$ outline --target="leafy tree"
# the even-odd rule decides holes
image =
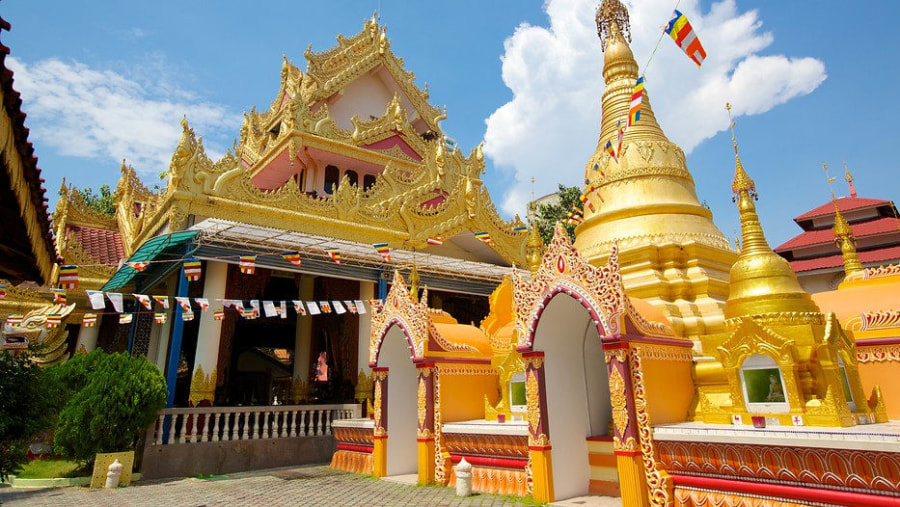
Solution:
[[[41,369],[29,358],[34,349],[16,356],[7,351],[0,351],[0,408],[0,479],[5,479],[27,462],[26,453],[32,437],[47,428],[51,423],[52,408],[45,394],[45,384]]]
[[[99,194],[95,194],[90,186],[78,191],[87,207],[102,214],[110,217],[114,217],[116,212],[116,203],[112,192],[108,184],[102,184],[99,188]]]
[[[554,231],[554,227],[557,222],[563,223],[565,228],[569,235],[570,240],[574,242],[575,237],[574,232],[576,224],[567,224],[566,219],[570,211],[574,209],[583,210],[583,205],[580,200],[581,188],[576,186],[568,187],[559,183],[557,193],[558,199],[556,202],[547,204],[538,204],[536,211],[536,223],[540,234],[545,243],[549,243],[552,239]]]
[[[164,378],[158,368],[143,357],[133,357],[124,353],[107,354],[98,349],[83,357],[80,361],[63,363],[61,370],[55,373],[62,378],[69,378],[67,373],[71,374],[71,391],[64,390],[60,400],[66,400],[60,414],[55,435],[55,448],[67,457],[82,462],[90,461],[97,452],[116,452],[134,449],[149,425],[155,421],[159,410],[165,406],[167,393]]]

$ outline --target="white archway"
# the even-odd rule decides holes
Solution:
[[[387,385],[387,419],[386,430],[388,436],[386,454],[387,459],[386,472],[387,476],[417,473],[417,371],[412,359],[413,354],[408,337],[400,325],[393,325],[385,333],[378,357],[378,368],[388,368]]]
[[[587,437],[606,435],[611,417],[611,407],[608,376],[598,327],[592,317],[580,302],[569,296],[558,294],[548,302],[535,330],[534,351],[544,351],[544,365],[551,448],[554,496],[559,499],[588,495],[591,477]]]

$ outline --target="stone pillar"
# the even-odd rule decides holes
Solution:
[[[204,312],[199,311],[199,325],[197,343],[189,401],[192,406],[210,406],[214,403],[219,349],[221,334],[221,321],[215,321],[212,310]],[[213,302],[217,299],[225,298],[228,266],[225,262],[207,261],[206,272],[203,292],[203,296]]]
[[[310,372],[312,328],[312,316],[298,316],[295,338],[293,373],[293,383],[295,391],[303,389],[310,377]],[[298,299],[304,302],[314,300],[314,286],[315,276],[301,275]],[[298,392],[294,392],[295,403],[301,401]]]
[[[418,481],[418,485],[429,485],[435,483],[435,445],[434,422],[434,363],[422,363],[416,365],[418,378],[417,397],[417,413]]]
[[[388,393],[388,368],[373,368],[375,398],[373,403],[374,407],[373,419],[374,423],[373,472],[373,476],[378,477],[382,477],[386,476],[387,466],[387,440],[388,436],[386,428],[387,421]]]
[[[649,505],[647,486],[642,460],[631,376],[628,360],[628,343],[621,341],[604,343],[604,353],[609,379],[610,397],[614,429],[613,440],[618,472],[620,494],[624,505]]]
[[[544,352],[540,351],[522,352],[526,368],[526,396],[527,406],[526,419],[528,423],[528,436],[529,454],[532,465],[533,479],[533,499],[540,503],[549,503],[554,501],[553,479],[549,424],[546,395],[544,361]]]
[[[76,348],[76,353],[80,352],[83,348],[85,353],[89,353],[96,349],[98,336],[101,323],[102,315],[97,315],[97,321],[93,327],[87,327],[81,326],[79,329]]]
[[[359,316],[358,349],[358,364],[357,368],[365,372],[369,371],[369,346],[371,338],[371,318],[372,312],[367,307],[367,313]],[[375,292],[375,282],[360,281],[360,286],[359,299],[365,302],[374,298]]]

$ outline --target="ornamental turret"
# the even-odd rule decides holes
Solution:
[[[700,204],[682,150],[668,139],[657,122],[646,90],[643,95],[640,119],[626,129],[617,157],[612,156],[603,148],[609,140],[618,147],[618,127],[627,124],[631,97],[640,71],[629,44],[630,32],[628,12],[619,0],[604,0],[597,11],[596,22],[605,56],[603,74],[606,85],[602,98],[601,132],[595,153],[590,157],[585,169],[586,189],[597,188],[587,196],[594,208],[585,210],[585,220],[576,230],[575,247],[595,265],[604,263],[614,242],[619,245],[624,285],[629,295],[645,299],[661,309],[671,321],[679,334],[697,340],[700,335],[722,330],[724,302],[728,295],[728,270],[736,256],[728,240],[714,224],[710,210]]]
[[[835,241],[836,245],[841,251],[844,266],[845,276],[857,272],[863,271],[863,267],[858,256],[856,249],[856,242],[849,224],[840,212],[839,208],[833,194],[832,199],[835,209],[835,222],[833,230],[835,237]],[[852,178],[848,178],[848,183],[852,184]]]

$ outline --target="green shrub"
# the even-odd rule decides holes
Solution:
[[[53,373],[58,382],[69,383],[63,387],[59,387],[56,402],[62,404],[55,435],[55,446],[57,451],[69,458],[84,462],[91,460],[96,453],[133,450],[149,425],[155,421],[159,410],[165,406],[167,393],[164,378],[157,367],[142,357],[133,357],[123,353],[107,354],[98,349],[88,355],[70,360]]]
[[[30,358],[30,351],[16,356],[6,351],[0,351],[0,479],[5,480],[9,474],[15,473],[27,460],[26,453],[32,437],[48,427],[52,421],[52,407],[45,395],[45,384],[41,369]]]

